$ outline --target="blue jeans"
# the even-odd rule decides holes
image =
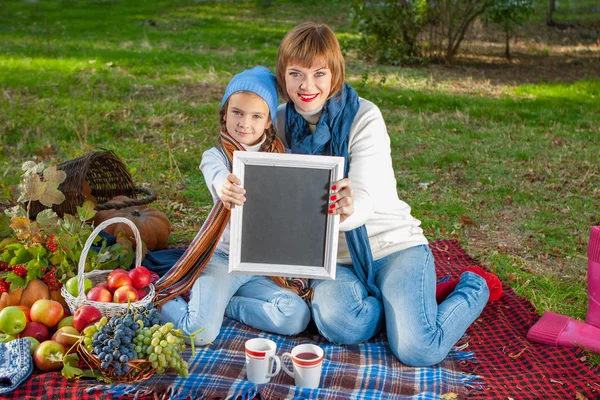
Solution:
[[[216,251],[192,287],[189,304],[179,296],[164,304],[161,310],[161,323],[172,322],[188,335],[204,327],[204,331],[197,335],[195,344],[204,345],[215,340],[220,331],[224,315],[257,329],[284,335],[293,335],[305,330],[310,320],[310,310],[304,301],[296,294],[279,286],[268,277],[250,275],[228,274],[228,255],[222,252]]]
[[[338,264],[334,281],[311,281],[315,290],[312,305],[313,318],[320,333],[331,342],[338,344],[356,344],[369,339],[381,331],[385,325],[391,351],[403,363],[410,366],[428,366],[436,364],[444,359],[452,347],[461,337],[473,321],[479,316],[487,302],[489,293],[485,280],[474,273],[464,272],[455,290],[438,306],[435,297],[436,280],[433,256],[427,245],[420,245],[397,252],[374,262],[375,283],[382,293],[382,301],[369,295],[355,274],[352,266]]]

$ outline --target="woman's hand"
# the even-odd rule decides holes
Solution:
[[[247,192],[241,186],[240,188],[241,181],[235,174],[229,173],[226,178],[221,188],[219,196],[225,208],[231,209],[233,205],[242,206],[246,200],[244,194]]]
[[[351,187],[351,181],[347,178],[346,178],[332,184],[331,190],[329,214],[340,215],[340,222],[343,222],[354,213],[354,193]]]

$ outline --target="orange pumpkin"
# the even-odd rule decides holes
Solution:
[[[94,222],[96,226],[105,221],[111,218],[118,217],[123,217],[132,221],[138,229],[142,240],[145,244],[149,251],[157,250],[165,248],[171,231],[171,225],[165,214],[153,208],[145,206],[134,206],[116,210],[99,211],[94,218]],[[135,247],[135,238],[130,228],[125,224],[113,224],[105,228],[105,232],[111,235],[115,236],[120,232],[125,232],[128,237]],[[111,199],[111,201],[128,199],[124,196],[118,196],[118,198]]]

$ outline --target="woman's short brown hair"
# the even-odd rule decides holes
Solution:
[[[305,68],[309,68],[313,65],[315,61],[325,61],[327,67],[331,70],[332,76],[331,89],[329,99],[339,92],[344,83],[345,65],[343,57],[339,43],[334,33],[328,25],[310,22],[306,22],[293,28],[284,36],[279,47],[276,66],[276,72],[279,95],[288,102],[289,98],[285,82],[285,72],[287,67],[291,64],[297,64]]]

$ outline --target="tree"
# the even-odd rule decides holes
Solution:
[[[548,8],[546,16],[546,22],[548,26],[554,26],[555,24],[553,20],[553,13],[555,10],[555,0],[548,0]]]
[[[430,47],[435,51],[439,52],[442,57],[446,62],[450,63],[457,53],[461,43],[470,27],[477,17],[481,15],[493,2],[493,0],[438,0],[430,4],[432,18],[430,21],[431,32],[430,37]]]
[[[514,28],[522,24],[534,11],[534,7],[533,0],[495,0],[493,5],[489,9],[490,20],[500,25],[503,29],[505,33],[505,57],[510,60],[510,35]]]

